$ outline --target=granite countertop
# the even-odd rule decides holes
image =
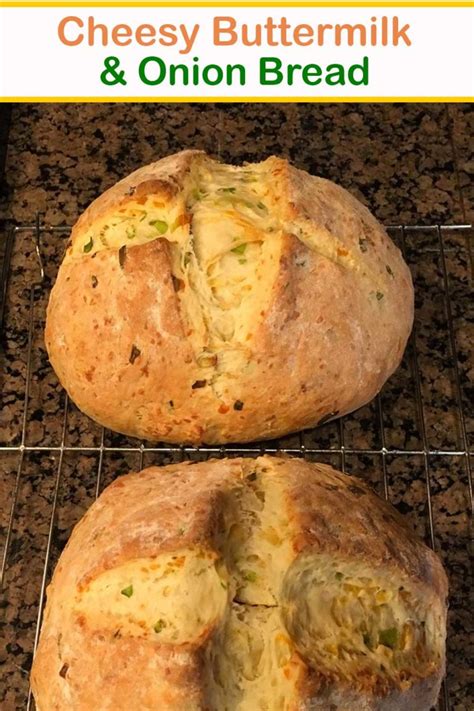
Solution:
[[[473,113],[470,106],[426,104],[225,104],[68,104],[14,105],[6,158],[6,178],[0,196],[1,241],[6,242],[6,224],[32,224],[38,212],[43,222],[55,226],[71,224],[93,198],[131,170],[166,154],[188,147],[198,147],[231,162],[260,160],[273,153],[287,157],[299,167],[339,182],[366,203],[384,224],[428,225],[466,223],[472,220],[473,193],[472,166]],[[473,343],[472,254],[468,230],[444,230],[442,234],[454,331],[449,328],[439,232],[434,229],[405,231],[407,253],[417,291],[416,352],[420,381],[414,377],[413,351],[410,347],[400,368],[384,388],[380,402],[375,401],[343,420],[279,441],[277,447],[326,451],[309,455],[367,479],[381,495],[385,493],[427,542],[432,539],[446,566],[450,581],[447,693],[452,711],[470,711],[474,706],[474,624],[468,600],[473,577],[469,565],[469,487],[456,377],[458,371],[469,446],[473,449],[472,393]],[[0,663],[5,681],[0,687],[0,707],[6,711],[25,709],[40,593],[73,526],[103,487],[119,474],[152,463],[167,463],[183,456],[202,459],[204,452],[163,451],[145,454],[107,450],[100,457],[102,431],[69,403],[64,419],[65,398],[46,357],[42,335],[47,298],[67,237],[67,229],[42,235],[41,248],[46,273],[41,284],[32,231],[16,233],[11,265],[5,324],[0,351],[0,446],[12,448],[0,452],[0,540],[3,547],[12,509],[13,513],[2,604],[6,625],[0,648]],[[137,448],[137,442],[106,431],[105,446]],[[31,352],[27,411],[22,434],[29,343]],[[417,382],[420,388],[425,434],[421,424]],[[61,456],[59,449],[63,432],[67,449]],[[400,244],[401,231],[393,228],[391,235]],[[47,550],[49,554],[46,579],[42,577]],[[451,336],[455,336],[456,354],[451,353]],[[28,333],[31,306],[34,326]],[[432,454],[423,456],[424,442]],[[30,449],[20,452],[22,442]]]

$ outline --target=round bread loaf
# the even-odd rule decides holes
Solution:
[[[427,711],[436,701],[445,667],[446,577],[436,554],[413,536],[394,509],[371,492],[366,485],[327,466],[294,459],[263,457],[255,459],[228,459],[154,467],[116,480],[99,498],[76,527],[54,573],[31,679],[38,711],[284,711],[332,710]]]
[[[311,176],[275,156],[259,164],[234,167],[217,163],[199,151],[184,151],[136,171],[99,197],[78,220],[49,301],[45,344],[58,378],[81,410],[110,429],[145,439],[185,443],[225,443],[270,438],[314,425],[355,409],[372,399],[400,362],[413,322],[413,291],[409,269],[382,227],[356,199],[332,182]]]

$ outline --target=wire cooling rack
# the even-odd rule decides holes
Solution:
[[[387,228],[413,270],[417,305],[415,325],[402,365],[373,402],[348,416],[318,428],[268,442],[220,447],[190,447],[140,442],[103,429],[77,410],[59,385],[47,359],[42,336],[48,297],[70,228],[45,226],[38,216],[32,224],[16,226],[6,231],[0,298],[0,378],[2,397],[0,420],[0,532],[3,544],[1,578],[3,597],[5,652],[0,651],[6,682],[0,693],[0,706],[6,710],[34,708],[27,678],[38,640],[46,589],[53,568],[72,528],[101,490],[119,474],[145,466],[183,460],[279,452],[325,461],[342,470],[362,477],[409,518],[416,531],[441,555],[451,581],[448,644],[448,671],[439,702],[441,711],[468,711],[474,704],[469,688],[474,660],[468,655],[474,632],[469,601],[472,506],[472,394],[468,388],[470,346],[467,329],[474,305],[469,286],[472,267],[472,225],[394,225]]]

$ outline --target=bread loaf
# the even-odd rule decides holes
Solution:
[[[445,666],[446,576],[436,555],[412,535],[394,509],[369,491],[365,484],[325,466],[294,459],[262,457],[254,459],[227,459],[149,469],[117,479],[100,497],[76,527],[54,573],[31,679],[38,711],[308,711],[318,709],[337,711],[428,711],[436,700]]]
[[[314,425],[360,407],[375,395],[400,362],[413,321],[413,291],[409,269],[382,227],[354,197],[333,183],[293,168],[284,160],[273,157],[261,163],[239,167],[219,164],[198,151],[184,151],[138,170],[99,197],[78,220],[49,301],[45,345],[59,379],[77,405],[94,420],[116,431],[146,439],[185,443],[223,443],[271,438]]]

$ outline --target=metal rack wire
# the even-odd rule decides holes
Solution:
[[[78,412],[58,387],[53,389],[60,405],[50,418],[41,436],[31,437],[33,399],[40,408],[44,392],[33,396],[32,389],[37,387],[38,372],[48,372],[48,364],[37,367],[39,351],[44,355],[41,338],[46,300],[68,231],[67,227],[52,227],[41,224],[38,215],[32,224],[13,227],[6,235],[6,248],[0,286],[0,334],[2,338],[6,365],[9,355],[23,367],[6,369],[8,379],[11,370],[12,388],[19,385],[23,395],[17,406],[18,417],[5,436],[0,435],[0,462],[5,461],[8,502],[3,519],[3,549],[0,586],[5,591],[6,605],[11,605],[17,614],[21,601],[9,601],[9,570],[18,563],[19,531],[30,529],[27,521],[19,526],[26,497],[22,489],[31,474],[31,461],[35,471],[46,467],[48,474],[47,519],[41,533],[41,574],[34,577],[33,614],[28,623],[29,641],[20,665],[12,664],[19,669],[18,708],[32,709],[34,704],[28,685],[28,669],[38,641],[46,588],[54,561],[64,540],[57,545],[57,521],[67,457],[77,464],[79,457],[86,457],[94,477],[92,497],[97,497],[106,482],[104,471],[106,459],[112,458],[109,468],[113,471],[118,458],[133,459],[133,468],[180,459],[232,455],[255,455],[280,451],[309,458],[325,458],[343,471],[359,472],[349,465],[354,461],[382,473],[375,485],[386,498],[394,498],[397,505],[411,489],[409,462],[416,470],[416,482],[422,482],[424,490],[420,529],[431,546],[442,553],[449,568],[449,550],[440,550],[438,533],[440,518],[435,512],[434,500],[442,479],[434,472],[444,461],[458,470],[467,510],[462,515],[472,516],[473,498],[468,402],[464,388],[465,373],[460,363],[456,324],[459,298],[453,298],[449,262],[452,257],[468,262],[470,255],[468,239],[472,233],[472,225],[392,225],[388,229],[410,262],[414,253],[418,262],[436,260],[436,281],[444,311],[446,348],[441,369],[449,370],[451,383],[448,412],[452,424],[449,437],[445,437],[443,425],[426,416],[426,380],[421,360],[426,360],[419,347],[420,325],[416,321],[405,360],[405,373],[412,386],[402,389],[402,402],[413,401],[413,430],[403,446],[395,443],[393,420],[394,401],[390,394],[390,382],[365,413],[347,416],[311,432],[302,432],[277,441],[221,447],[192,447],[142,443],[115,435],[93,424]],[[443,711],[450,711],[459,699],[449,685],[449,673],[438,706]],[[406,491],[391,497],[397,479],[391,471],[395,461],[407,474]],[[23,257],[20,277],[11,276],[19,240]],[[72,416],[82,422],[82,435],[74,442],[69,421]],[[26,570],[20,582],[15,574],[15,589],[32,585]],[[361,416],[368,435],[360,432]],[[78,519],[76,514],[67,529]]]

